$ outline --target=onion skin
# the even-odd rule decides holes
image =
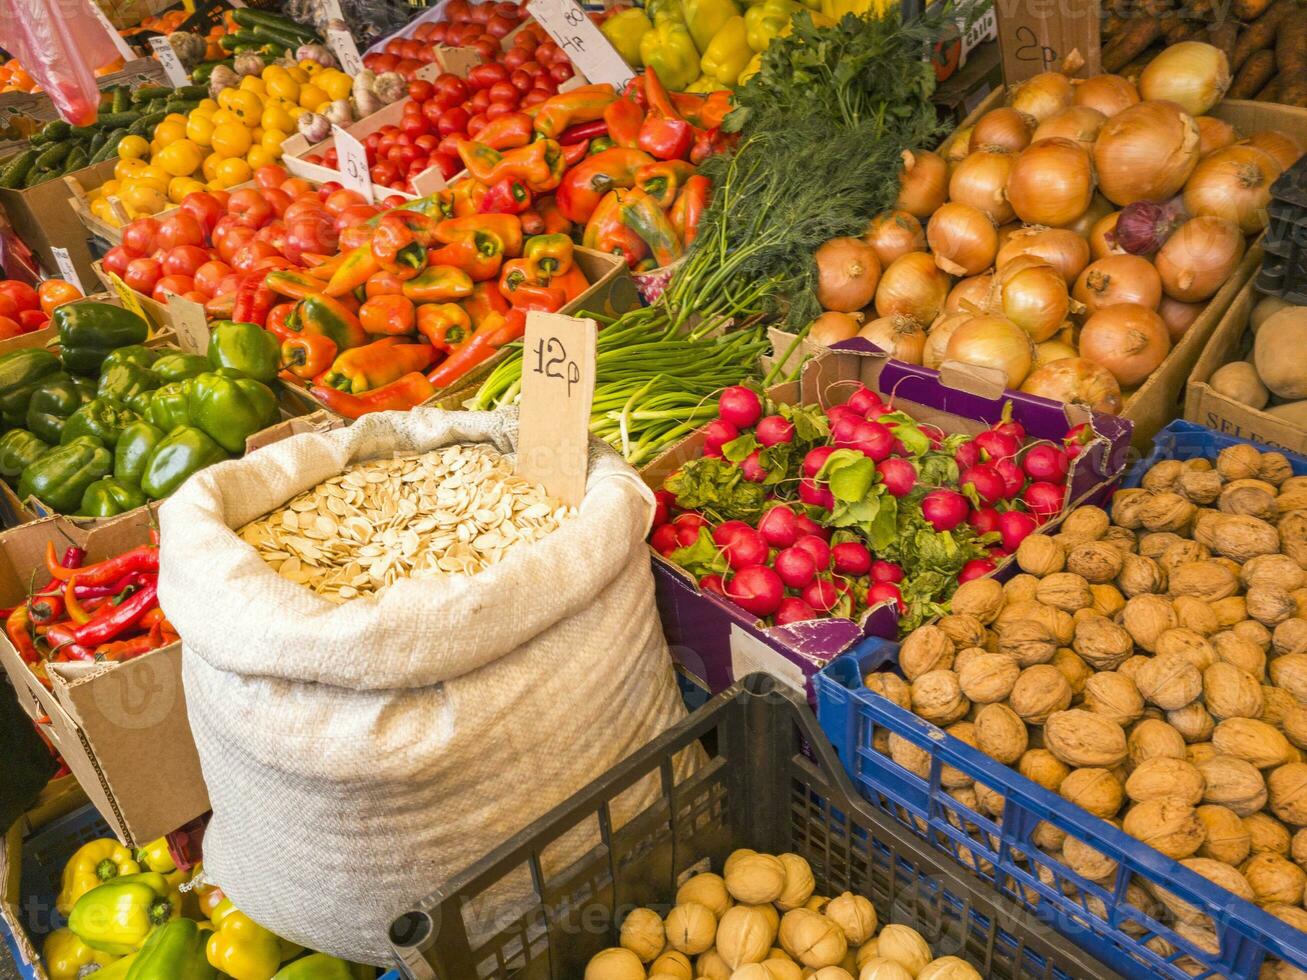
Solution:
[[[928,331],[921,362],[924,366],[937,370],[946,358],[948,342],[958,327],[972,319],[975,314],[967,311],[942,314]]]
[[[998,248],[997,230],[986,213],[968,204],[950,202],[938,209],[929,221],[926,231],[928,241],[937,265],[947,273],[957,276],[977,275],[992,265]]]
[[[1135,255],[1150,255],[1159,250],[1183,220],[1183,209],[1178,201],[1163,203],[1141,201],[1126,206],[1118,213],[1116,221],[1111,231],[1111,241],[1124,252]]]
[[[909,317],[892,316],[879,318],[868,323],[858,332],[858,336],[871,342],[894,358],[907,363],[921,364],[927,336],[919,322]]]
[[[1088,152],[1092,151],[1093,144],[1107,117],[1097,109],[1085,106],[1073,106],[1043,121],[1034,132],[1031,142],[1051,138],[1064,138],[1076,143]]]
[[[1221,148],[1201,160],[1186,183],[1184,193],[1185,208],[1193,216],[1214,216],[1234,222],[1244,234],[1252,234],[1264,228],[1268,220],[1267,208],[1271,198],[1271,186],[1282,171],[1274,157],[1253,145],[1243,144]]]
[[[1018,84],[1010,99],[1011,107],[1032,117],[1039,123],[1073,105],[1073,88],[1069,78],[1058,72],[1042,72]]]
[[[1197,116],[1207,112],[1221,100],[1231,83],[1228,58],[1221,49],[1207,43],[1195,41],[1183,41],[1163,49],[1142,71],[1138,86],[1142,99],[1152,101],[1165,100],[1174,102],[1191,115]]]
[[[1102,74],[1080,81],[1073,81],[1073,105],[1095,108],[1109,119],[1118,113],[1140,101],[1138,90],[1128,79],[1118,75]]]
[[[1164,295],[1157,309],[1166,325],[1173,344],[1178,342],[1206,307],[1206,303],[1185,303]]]
[[[925,232],[919,220],[908,212],[900,210],[890,210],[882,213],[873,218],[863,235],[863,240],[872,247],[883,269],[900,256],[911,251],[923,251],[926,246]]]
[[[1237,135],[1233,127],[1229,124],[1215,117],[1207,115],[1203,115],[1195,118],[1200,134],[1200,158],[1216,150],[1232,144],[1236,141]]]
[[[1014,212],[1006,196],[1006,186],[1016,158],[1013,153],[1002,149],[984,148],[972,152],[956,166],[950,178],[948,190],[950,201],[967,204],[984,211],[995,224],[1003,224],[1012,220]]]
[[[1046,341],[1055,336],[1066,321],[1071,309],[1071,301],[1065,281],[1054,267],[1033,256],[1024,256],[1006,265],[997,275],[996,311],[1027,332],[1035,343]]]
[[[910,252],[895,260],[883,273],[875,297],[875,309],[878,316],[904,315],[913,317],[919,322],[932,322],[941,310],[951,284],[951,278],[938,268],[933,257],[924,252]]]
[[[1074,345],[1058,339],[1052,339],[1036,345],[1032,374],[1047,364],[1057,360],[1078,357],[1078,350]]]
[[[1088,242],[1092,257],[1095,260],[1114,254],[1127,254],[1115,241],[1114,237],[1108,237],[1114,233],[1121,211],[1113,211],[1102,217],[1094,224],[1090,232]]]
[[[947,359],[997,370],[1005,375],[1007,388],[1017,388],[1029,373],[1033,360],[1033,347],[1027,334],[1014,324],[1000,316],[976,316],[956,328],[950,337],[946,350]]]
[[[1278,130],[1262,130],[1254,133],[1241,142],[1258,148],[1272,156],[1283,171],[1288,169],[1307,151],[1302,142],[1295,137]]]
[[[1192,117],[1174,103],[1145,101],[1126,109],[1109,119],[1100,132],[1093,154],[1100,190],[1114,204],[1122,206],[1141,200],[1166,200],[1178,193],[1198,163],[1200,143],[1198,128]]]
[[[970,137],[974,127],[964,127],[958,129],[949,141],[943,154],[946,161],[951,167],[966,157],[970,151]]]
[[[1091,263],[1078,277],[1072,293],[1074,298],[1085,305],[1091,314],[1114,305],[1123,304],[1142,305],[1152,312],[1161,301],[1162,287],[1159,273],[1148,260],[1138,256],[1122,254],[1106,256]]]
[[[1033,143],[1017,157],[1007,185],[1007,196],[1017,216],[1025,223],[1059,227],[1070,225],[1085,213],[1093,199],[1094,177],[1088,153],[1077,144],[1066,139],[1049,139]]]
[[[1089,244],[1084,239],[1068,229],[1057,229],[1034,226],[1022,228],[1009,237],[1001,247],[996,258],[996,267],[1000,269],[1020,255],[1030,255],[1041,259],[1057,269],[1069,286],[1089,263],[1091,256]]]
[[[1015,153],[1025,148],[1032,140],[1032,131],[1037,123],[1034,119],[1010,107],[999,107],[984,114],[972,129],[969,140],[969,152],[973,153],[983,149],[1000,149]]]
[[[900,191],[894,207],[908,212],[920,219],[927,219],[944,203],[947,194],[948,166],[943,158],[932,152],[924,150],[916,150],[903,153],[904,168],[900,175]]]
[[[833,311],[826,311],[811,322],[807,340],[823,346],[829,346],[857,336],[862,322],[862,313],[852,314]]]
[[[1162,362],[1172,347],[1166,325],[1155,311],[1137,304],[1123,303],[1099,310],[1088,319],[1081,331],[1079,345],[1081,355],[1107,369],[1123,389],[1131,389],[1143,382]]]
[[[833,239],[823,244],[814,255],[817,267],[817,299],[824,309],[848,313],[866,306],[875,294],[881,272],[880,263],[873,248],[860,239],[846,237]]]
[[[1119,413],[1123,404],[1120,386],[1114,376],[1104,367],[1086,358],[1072,356],[1049,362],[1037,368],[1030,374],[1021,387],[1023,392],[1062,402],[1084,404],[1094,411],[1115,414]]]
[[[948,293],[943,308],[943,314],[963,312],[974,315],[984,312],[987,308],[993,285],[993,274],[983,274],[959,280]]]
[[[1166,294],[1177,301],[1192,303],[1207,300],[1220,289],[1243,257],[1245,246],[1244,239],[1237,226],[1225,219],[1209,216],[1199,216],[1191,219],[1180,226],[1156,255],[1155,265]]]
[[[1100,193],[1096,192],[1087,211],[1075,222],[1069,225],[1068,229],[1085,239],[1089,238],[1094,226],[1100,219],[1116,210],[1110,201]]]

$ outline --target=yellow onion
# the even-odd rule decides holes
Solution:
[[[970,150],[970,137],[974,127],[962,127],[956,131],[943,150],[943,155],[947,163],[952,167],[967,156]]]
[[[1149,101],[1164,100],[1174,102],[1193,117],[1207,112],[1220,101],[1231,83],[1228,59],[1222,50],[1213,45],[1197,41],[1183,41],[1163,49],[1142,71],[1138,86],[1142,99]]]
[[[1185,222],[1170,236],[1155,257],[1154,262],[1165,293],[1174,299],[1190,303],[1206,300],[1216,293],[1233,272],[1244,254],[1245,244],[1243,236],[1233,222],[1215,216],[1199,216]]]
[[[902,156],[904,166],[900,176],[900,191],[894,207],[908,212],[919,218],[928,218],[945,201],[947,192],[948,165],[943,158],[932,152],[924,150],[909,151],[905,150]]]
[[[1307,150],[1302,141],[1291,135],[1279,130],[1263,130],[1251,134],[1243,143],[1256,147],[1274,158],[1282,171],[1289,169]]]
[[[1084,239],[1068,229],[1060,229],[1037,226],[1027,226],[1012,234],[1001,247],[996,258],[996,266],[1000,269],[1019,255],[1029,255],[1038,257],[1056,269],[1069,286],[1090,261],[1090,247]]]
[[[1136,87],[1127,79],[1119,75],[1101,74],[1084,80],[1073,82],[1073,104],[1096,109],[1108,118],[1139,102],[1140,98]]]
[[[899,257],[884,270],[875,297],[875,310],[880,317],[898,314],[911,317],[922,323],[932,322],[940,311],[951,284],[950,277],[937,266],[932,256],[924,252],[910,252]]]
[[[1121,254],[1106,256],[1091,263],[1078,277],[1072,292],[1073,297],[1085,306],[1090,313],[1119,304],[1138,304],[1154,311],[1163,295],[1159,273],[1148,260],[1137,255]]]
[[[1072,344],[1060,339],[1053,339],[1036,344],[1033,365],[1033,372],[1047,364],[1060,359],[1078,357],[1078,349]]]
[[[1095,193],[1090,205],[1084,214],[1076,221],[1066,227],[1087,240],[1094,226],[1101,218],[1115,210],[1111,202],[1100,193]]]
[[[1004,247],[1011,238],[1027,226],[1018,221],[1014,220],[1002,225],[998,229],[998,242],[1000,250]]]
[[[910,317],[895,315],[872,320],[860,329],[858,336],[871,342],[894,358],[907,363],[920,364],[927,337],[925,332],[918,321]]]
[[[978,314],[987,310],[993,285],[993,274],[983,274],[959,280],[948,293],[943,308],[944,314],[963,312]]]
[[[1034,118],[1038,123],[1071,106],[1073,101],[1073,91],[1070,79],[1058,72],[1043,72],[1017,85],[1010,101],[1011,107]]]
[[[919,220],[907,211],[899,210],[889,210],[881,213],[874,217],[863,234],[863,240],[874,249],[883,269],[901,255],[911,251],[920,251],[925,249],[926,242],[924,230]]]
[[[1038,126],[1033,135],[1032,142],[1050,138],[1065,138],[1077,143],[1087,152],[1091,152],[1099,131],[1108,118],[1097,109],[1085,106],[1072,106],[1047,119]]]
[[[942,314],[929,329],[923,351],[921,364],[932,369],[938,369],[947,356],[947,346],[954,332],[962,325],[978,314],[972,312],[963,311]]]
[[[950,200],[970,205],[983,211],[998,225],[1012,220],[1014,212],[1006,197],[1006,186],[1016,158],[1014,154],[1006,150],[994,148],[984,148],[973,151],[955,167],[950,178],[948,191]]]
[[[864,314],[827,311],[815,318],[810,325],[807,339],[822,346],[828,346],[856,337],[862,323]]]
[[[1080,332],[1079,345],[1082,356],[1095,362],[1108,370],[1123,389],[1130,389],[1141,383],[1163,362],[1171,346],[1168,330],[1160,316],[1152,309],[1134,303],[1122,303],[1099,310],[1089,317]]]
[[[1109,119],[1103,127],[1095,144],[1093,155],[1100,191],[1118,207],[1141,200],[1167,200],[1180,190],[1198,162],[1200,143],[1199,131],[1193,117],[1171,102],[1146,101],[1127,108]]]
[[[1172,342],[1176,344],[1207,306],[1204,302],[1185,303],[1164,295],[1158,306],[1157,311],[1166,325]]]
[[[1120,211],[1112,211],[1098,220],[1091,229],[1088,242],[1092,258],[1097,259],[1113,254],[1124,254],[1125,250],[1118,245],[1113,238],[1108,237],[1114,234],[1116,225],[1121,213]]]
[[[1067,291],[1067,284],[1058,271],[1038,257],[1026,255],[1016,258],[997,271],[996,311],[1025,331],[1036,344],[1051,339],[1060,329],[1072,310],[1072,301]]]
[[[939,208],[929,220],[926,230],[927,240],[938,266],[949,274],[959,276],[975,275],[992,266],[998,247],[996,226],[986,213],[968,204],[950,202]]]
[[[1000,316],[975,316],[954,329],[946,347],[946,359],[995,370],[1004,374],[1006,388],[1017,388],[1028,374],[1033,362],[1033,346],[1027,334],[1014,324]]]
[[[1195,122],[1198,127],[1200,136],[1200,159],[1213,151],[1229,145],[1236,141],[1237,135],[1233,127],[1229,124],[1213,116],[1203,115],[1195,118]]]
[[[817,267],[817,298],[823,309],[845,312],[852,312],[867,305],[875,294],[881,271],[880,264],[873,248],[861,239],[843,237],[830,240],[818,248],[814,256]]]
[[[981,149],[1002,149],[1017,153],[1031,143],[1031,133],[1037,121],[1010,107],[1000,107],[985,113],[976,123],[972,129],[969,141],[969,150],[972,154]]]
[[[1063,402],[1087,405],[1093,411],[1115,414],[1122,408],[1121,387],[1110,371],[1093,361],[1073,355],[1048,362],[1036,368],[1026,379],[1021,388],[1023,392]]]
[[[1268,219],[1267,208],[1271,198],[1271,186],[1281,172],[1278,162],[1268,153],[1252,145],[1242,144],[1217,150],[1201,160],[1186,183],[1184,190],[1184,206],[1191,215],[1219,217],[1234,222],[1244,234],[1251,234],[1264,228]]]
[[[1017,216],[1025,223],[1060,227],[1069,225],[1084,214],[1093,199],[1094,177],[1088,153],[1072,140],[1053,138],[1033,143],[1017,156],[1007,186],[1007,197]]]

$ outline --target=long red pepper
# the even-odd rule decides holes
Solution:
[[[109,614],[96,618],[74,630],[75,641],[80,645],[93,647],[113,639],[138,622],[145,613],[157,603],[157,581],[147,581],[138,592],[113,608]]]
[[[29,632],[30,618],[26,604],[14,608],[6,620],[5,626],[6,634],[17,650],[25,663],[32,664],[39,662],[41,658]]]
[[[76,634],[71,623],[61,623],[48,628],[45,637],[51,648],[52,659],[65,662],[72,660],[89,661],[94,659],[93,650],[77,641]]]
[[[62,583],[76,575],[81,585],[100,585],[112,583],[127,573],[154,572],[158,570],[158,547],[149,545],[139,546],[120,555],[80,569],[64,568],[56,562],[53,543],[47,543],[47,571]]]

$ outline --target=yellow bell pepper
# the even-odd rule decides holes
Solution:
[[[224,898],[209,915],[217,930],[209,937],[206,949],[207,960],[215,969],[237,980],[270,980],[278,971],[282,958],[282,946],[279,937],[263,927],[235,908],[229,899]]]
[[[668,19],[683,24],[685,20],[681,5],[679,0],[649,0],[644,7],[647,16],[655,27]]]
[[[81,968],[93,964],[104,968],[120,958],[115,955],[98,951],[88,946],[68,928],[64,927],[51,932],[44,941],[42,955],[49,980],[77,980]]]
[[[754,55],[740,75],[737,81],[737,87],[743,87],[753,75],[757,74],[761,70],[762,56],[761,52]]]
[[[723,88],[734,88],[741,73],[754,53],[748,44],[745,17],[737,15],[725,22],[711,40],[701,59],[701,68],[704,74],[712,78]]]
[[[600,27],[601,31],[631,68],[642,68],[640,54],[640,42],[643,36],[653,29],[653,24],[643,10],[635,7],[613,15],[603,22]]]
[[[135,856],[136,862],[149,870],[166,875],[178,871],[169,850],[166,837],[160,837],[138,849]]]
[[[794,13],[801,9],[800,5],[792,0],[762,0],[762,2],[748,8],[744,16],[749,47],[755,52],[760,53],[765,51],[775,37],[779,36],[788,24]]]
[[[118,876],[136,874],[141,870],[131,851],[114,839],[98,839],[85,844],[74,853],[63,869],[61,889],[56,898],[56,909],[66,917],[78,900],[91,889]]]
[[[660,22],[655,21],[655,27],[641,39],[640,49],[641,59],[645,67],[654,69],[663,85],[669,91],[682,91],[700,75],[699,53],[686,26],[668,17]]]
[[[723,26],[732,18],[741,14],[734,0],[682,0],[682,9],[687,27],[698,51],[705,52],[714,37]]]
[[[720,90],[721,87],[713,77],[702,73],[698,78],[685,89],[685,93],[708,94]]]

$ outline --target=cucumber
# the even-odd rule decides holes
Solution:
[[[299,36],[267,27],[258,26],[239,33],[250,33],[262,43],[270,43],[279,44],[285,47],[297,47],[304,42]]]
[[[173,93],[174,97],[190,100],[201,100],[209,96],[208,86],[196,84],[177,87]]]
[[[171,95],[175,91],[171,87],[163,86],[143,86],[134,91],[132,98],[132,103],[138,106],[157,98],[165,98]]]
[[[172,113],[187,114],[198,107],[201,100],[197,99],[188,100],[184,99],[174,99],[166,102],[163,108],[167,113]]]
[[[238,26],[252,28],[260,26],[300,38],[306,41],[319,41],[320,37],[315,30],[282,16],[262,11],[247,8],[234,10],[231,14]]]
[[[0,188],[21,188],[41,151],[34,149],[27,149],[15,155],[0,168]]]
[[[103,131],[109,131],[117,128],[129,126],[142,116],[142,111],[138,109],[126,112],[105,114],[98,117],[96,126]]]
[[[41,152],[36,161],[34,166],[36,170],[50,170],[60,165],[68,156],[71,150],[71,143],[67,141],[62,141],[54,144]]]
[[[77,141],[84,142],[94,137],[101,130],[94,124],[87,126],[73,126],[69,134],[69,138]]]
[[[57,176],[57,172],[50,170],[34,169],[28,175],[23,188],[31,188],[52,179]]]
[[[64,120],[58,119],[48,123],[30,138],[30,143],[38,145],[68,138],[72,130],[72,126]]]
[[[202,87],[208,82],[215,68],[220,65],[232,68],[234,63],[234,59],[228,58],[223,60],[199,65],[192,72],[191,77],[193,82]]]
[[[287,46],[282,44],[272,43],[265,43],[257,49],[257,53],[267,62],[275,61],[281,58],[287,54],[293,52],[293,48]]]
[[[91,155],[90,164],[98,163],[108,159],[114,155],[121,140],[129,134],[126,128],[119,128],[107,134],[105,142],[96,152]]]
[[[72,173],[89,165],[89,155],[85,147],[81,146],[77,146],[73,148],[63,166],[63,174]]]
[[[154,128],[167,117],[167,111],[159,111],[143,115],[128,127],[128,134],[137,135],[149,138]]]
[[[113,88],[113,97],[111,107],[111,111],[115,113],[127,111],[130,107],[131,103],[131,92],[129,86],[121,85]]]
[[[102,131],[96,133],[92,138],[87,149],[89,162],[95,162],[96,156],[107,141],[108,137],[106,133]]]

